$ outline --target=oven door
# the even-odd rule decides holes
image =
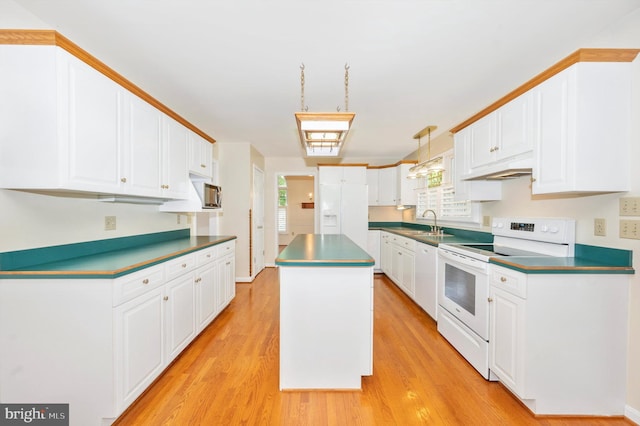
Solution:
[[[438,254],[438,298],[439,304],[477,334],[485,341],[489,341],[489,308],[488,263],[440,248]]]

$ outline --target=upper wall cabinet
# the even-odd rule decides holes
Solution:
[[[534,89],[534,93],[537,98],[539,115],[537,122],[532,189],[533,194],[573,192],[627,191],[629,187],[630,167],[629,158],[631,111],[631,68],[628,62],[580,62],[552,77]]]
[[[319,184],[341,184],[345,183],[352,184],[359,184],[366,185],[367,181],[366,166],[365,164],[355,164],[351,165],[338,165],[334,166],[328,165],[319,165]]]
[[[500,200],[502,197],[502,185],[500,181],[478,180],[464,180],[464,174],[469,172],[470,168],[469,164],[472,157],[470,154],[471,147],[470,138],[472,128],[468,127],[458,132],[454,135],[454,157],[452,162],[453,170],[451,174],[454,187],[454,199],[457,201],[463,201],[467,200],[474,201],[483,201]]]
[[[532,194],[559,193],[576,193],[626,191],[629,187],[629,159],[627,154],[630,142],[631,88],[631,64],[640,50],[636,49],[580,49],[450,131],[455,133],[457,181],[510,177],[532,173]]]
[[[200,136],[190,131],[188,138],[189,172],[205,178],[214,178],[213,173],[213,148],[211,144]]]
[[[416,184],[416,179],[406,179],[409,174],[409,169],[415,165],[415,163],[401,163],[396,166],[396,206],[415,206],[416,202],[415,190]]]
[[[116,82],[124,79],[85,53],[84,57],[97,63],[109,77],[68,52],[80,49],[64,38],[65,49],[57,46],[55,37],[46,45],[0,44],[0,80],[0,111],[4,122],[0,129],[0,188],[83,192],[94,194],[122,195],[172,199],[188,198],[189,181],[187,141],[190,136],[205,140],[166,111],[171,112],[141,91],[139,96]],[[211,170],[211,146],[207,154],[201,154],[207,148],[200,149],[201,163]],[[13,32],[20,33],[14,37],[29,37],[29,31],[0,30],[11,33],[4,40],[10,39]],[[153,106],[153,101],[163,108]]]

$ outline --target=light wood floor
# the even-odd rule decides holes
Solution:
[[[416,425],[538,425],[553,426],[576,425],[634,425],[624,418],[568,418],[552,417],[536,418],[525,408],[499,383],[485,381],[437,332],[435,322],[385,277],[375,275],[374,336],[374,375],[362,379],[362,391],[324,392],[279,392],[278,387],[279,351],[279,293],[277,269],[267,267],[252,284],[237,283],[237,295],[228,308],[200,335],[150,388],[118,421],[118,425]]]

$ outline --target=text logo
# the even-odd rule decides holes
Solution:
[[[37,426],[69,426],[69,404],[0,404],[0,426],[32,425]]]

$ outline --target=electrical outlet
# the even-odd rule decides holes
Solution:
[[[595,218],[594,221],[594,235],[597,236],[606,236],[606,222],[604,218]]]
[[[620,238],[635,239],[640,239],[640,220],[620,220]]]
[[[640,197],[625,197],[619,199],[619,216],[640,216]]]
[[[177,216],[177,224],[181,224],[181,215],[179,214],[175,215]]]
[[[104,229],[108,231],[111,230],[116,230],[116,216],[105,216],[105,224]]]
[[[489,216],[483,216],[483,221],[482,225],[485,227],[487,227],[491,226],[491,217]]]

